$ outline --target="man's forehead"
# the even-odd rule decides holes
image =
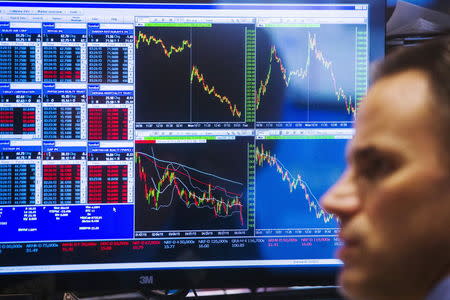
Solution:
[[[353,146],[364,147],[366,143],[371,143],[375,139],[381,138],[386,139],[410,139],[414,135],[429,131],[432,122],[429,103],[430,99],[430,92],[428,80],[425,74],[419,71],[410,70],[380,79],[369,91],[367,96],[360,107],[356,124],[355,140],[352,142]]]
[[[430,96],[431,98],[428,76],[421,71],[413,70],[409,70],[403,72],[388,76],[377,81],[370,90],[365,100],[361,106],[359,117],[365,118],[366,113],[370,114],[372,119],[374,113],[386,115],[386,117],[407,118],[416,117],[427,109]]]

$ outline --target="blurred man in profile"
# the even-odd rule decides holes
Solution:
[[[344,245],[338,250],[337,255],[344,263],[338,279],[343,295],[351,299],[407,299],[450,300],[450,36],[412,48],[403,49],[386,58],[378,68],[375,81],[359,109],[355,129],[355,135],[347,150],[348,167],[339,180],[321,199],[323,208],[339,217],[341,226],[340,237]]]

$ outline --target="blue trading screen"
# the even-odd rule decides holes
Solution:
[[[48,271],[89,270],[90,264],[109,263],[105,269],[320,265],[340,265],[332,255],[338,244],[338,219],[321,208],[319,199],[344,169],[344,147],[353,134],[352,126],[361,100],[368,88],[368,64],[373,58],[368,4],[223,5],[193,4],[121,4],[37,2],[0,2],[0,179],[0,273],[38,272],[41,264]]]

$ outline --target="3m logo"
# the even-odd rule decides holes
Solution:
[[[150,285],[154,283],[154,277],[150,275],[146,276],[140,276],[139,279],[139,284],[144,285]]]

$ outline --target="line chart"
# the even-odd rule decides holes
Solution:
[[[256,109],[258,110],[262,98],[265,94],[269,83],[272,71],[272,64],[274,60],[280,68],[286,88],[291,82],[292,78],[304,79],[308,76],[311,63],[311,56],[321,63],[324,68],[329,72],[333,85],[334,93],[336,97],[337,101],[344,101],[344,105],[347,113],[355,115],[356,111],[356,106],[351,95],[347,95],[342,88],[337,85],[336,79],[333,68],[333,63],[326,59],[322,51],[318,48],[316,36],[315,34],[308,33],[308,51],[305,67],[294,70],[288,72],[284,66],[280,57],[278,56],[276,47],[273,45],[270,51],[269,68],[265,80],[260,82],[256,97]]]
[[[164,54],[166,57],[171,58],[172,54],[175,53],[179,53],[183,51],[187,48],[191,48],[192,44],[188,40],[184,40],[182,41],[180,46],[173,46],[175,45],[166,46],[166,45],[163,40],[152,35],[147,35],[139,30],[137,37],[136,39],[135,37],[135,43],[136,49],[139,49],[139,44],[144,43],[149,46],[153,43],[153,44],[161,46]]]
[[[236,116],[240,118],[242,113],[237,109],[236,104],[232,104],[229,98],[218,93],[215,87],[213,86],[210,87],[206,82],[204,75],[200,72],[198,67],[194,65],[193,64],[190,79],[191,85],[194,81],[194,77],[197,79],[198,83],[201,83],[203,89],[207,94],[212,95],[216,98],[222,103],[223,103],[227,104],[229,109],[233,116]]]
[[[209,171],[193,167],[177,161],[164,159],[156,156],[156,150],[163,154],[160,149],[167,149],[171,146],[165,147],[158,147],[154,146],[149,149],[137,149],[135,158],[136,168],[136,202],[138,207],[137,225],[140,230],[157,230],[156,227],[165,227],[170,230],[240,229],[247,226],[246,189],[245,181],[235,180],[220,176]],[[171,222],[170,226],[154,225],[157,219]],[[172,150],[172,154],[175,153],[184,161],[180,150]]]
[[[246,122],[246,117],[245,46],[247,25],[237,24],[213,24],[209,27],[165,27],[162,23],[161,27],[150,27],[140,26],[136,27],[135,42],[136,74],[136,121],[141,124],[167,122],[171,123]]]
[[[321,207],[317,198],[313,193],[307,183],[303,180],[301,175],[299,174],[294,175],[277,159],[276,154],[272,155],[269,150],[264,149],[264,144],[261,144],[261,146],[256,148],[256,161],[258,166],[263,167],[265,163],[270,166],[275,168],[277,173],[279,174],[283,182],[286,182],[289,187],[289,192],[292,193],[300,187],[308,203],[309,211],[314,212],[316,219],[322,219],[324,223],[330,222],[334,217],[334,215],[326,212]]]
[[[345,166],[344,160],[338,155],[343,155],[345,147],[345,140],[325,140],[314,139],[310,140],[267,140],[257,141],[255,152],[256,176],[256,229],[292,229],[315,228],[337,228],[337,218],[332,214],[328,213],[320,206],[319,199],[325,192],[339,177]]]
[[[356,111],[356,106],[351,95],[347,95],[342,88],[337,85],[336,77],[333,68],[333,62],[326,59],[322,51],[318,48],[316,35],[314,34],[308,33],[307,59],[304,67],[301,67],[295,70],[288,72],[286,68],[284,67],[282,59],[278,56],[276,47],[274,44],[271,48],[269,63],[269,68],[266,77],[264,81],[260,81],[260,85],[257,91],[256,98],[256,109],[258,110],[263,96],[264,96],[271,78],[272,64],[275,61],[278,65],[282,74],[283,80],[285,84],[288,88],[293,78],[304,79],[309,75],[309,73],[311,62],[311,56],[321,63],[324,68],[329,72],[333,85],[334,93],[338,101],[343,100],[347,113],[355,115]]]
[[[365,32],[361,26],[348,24],[336,25],[321,24],[316,27],[312,26],[308,28],[294,27],[281,28],[277,27],[258,27],[256,43],[256,86],[254,92],[256,116],[257,122],[316,122],[320,121],[331,122],[353,122],[356,117],[359,100],[367,81],[367,60],[366,45],[362,39]]]

